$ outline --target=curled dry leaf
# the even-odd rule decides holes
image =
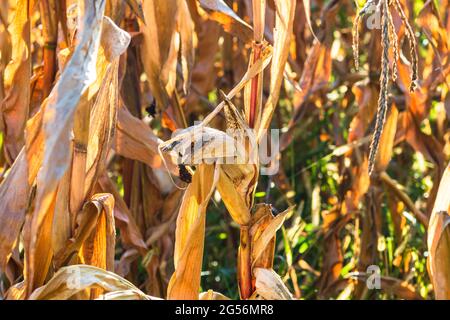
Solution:
[[[114,198],[109,194],[96,194],[84,205],[82,210],[77,216],[75,231],[73,238],[69,239],[66,246],[60,252],[55,254],[54,261],[57,266],[66,265],[68,259],[75,258],[79,253],[79,259],[83,263],[95,266],[106,270],[113,271],[114,266],[115,229],[113,216]]]
[[[86,289],[96,288],[100,288],[108,292],[113,292],[131,290],[136,294],[140,296],[141,299],[148,300],[148,296],[141,291],[127,280],[111,272],[93,266],[85,265],[74,265],[62,268],[49,280],[47,284],[35,290],[29,298],[31,300],[65,300],[69,299],[78,293]]]
[[[206,9],[211,12],[209,14],[209,18],[217,22],[223,27],[225,31],[230,33],[236,36],[240,39],[245,43],[250,43],[253,38],[253,32],[251,26],[244,21],[222,0],[198,0],[202,8]]]
[[[256,279],[256,293],[266,300],[293,300],[293,297],[283,282],[278,274],[271,269],[260,268],[256,268],[254,271]]]

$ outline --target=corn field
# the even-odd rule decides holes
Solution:
[[[446,0],[0,0],[0,300],[95,299],[118,300],[176,300],[419,299],[450,299],[450,3]]]

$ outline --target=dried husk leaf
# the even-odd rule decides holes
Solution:
[[[225,164],[220,167],[223,173],[223,178],[227,177],[229,181],[233,183],[235,190],[240,196],[243,200],[247,207],[247,208],[251,208],[253,204],[253,196],[258,178],[259,175],[258,164]],[[225,179],[222,180],[225,182]]]
[[[255,212],[255,218],[258,217],[257,221],[253,221],[250,231],[252,238],[252,243],[251,247],[252,253],[252,267],[258,264],[259,260],[264,254],[267,249],[269,249],[269,256],[273,257],[273,249],[275,248],[268,246],[275,238],[277,230],[281,227],[287,214],[291,211],[292,207],[279,214],[274,217],[271,212],[270,205],[262,205],[258,207],[257,211],[264,212],[262,213]]]
[[[199,125],[195,125],[179,131],[176,134],[172,139],[167,141],[162,144],[162,151],[169,152],[175,157],[180,157],[180,163],[188,165],[194,165],[204,161],[209,161],[209,163],[235,156],[239,159],[244,159],[243,151],[244,149],[243,145],[236,143],[231,136],[224,132],[216,129]],[[233,145],[233,148],[228,147]]]

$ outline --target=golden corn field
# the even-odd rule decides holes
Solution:
[[[405,299],[450,299],[450,2],[446,0],[38,0],[0,0],[0,300],[93,299],[120,300],[182,300]]]

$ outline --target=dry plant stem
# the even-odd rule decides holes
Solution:
[[[85,190],[84,190],[86,174],[87,149],[89,138],[90,108],[91,105],[87,99],[83,99],[76,111],[74,119],[74,126],[73,130],[74,134],[73,147],[73,155],[71,173],[71,177],[70,198],[69,207],[72,217],[75,217],[78,212],[80,211],[85,198]]]
[[[44,71],[43,74],[43,97],[45,98],[49,95],[52,88],[56,72],[56,53],[58,26],[58,20],[56,14],[56,4],[55,0],[40,0],[40,8],[43,30],[44,40],[45,42],[43,50]]]
[[[240,243],[238,257],[238,279],[241,299],[247,299],[251,296],[254,289],[252,286],[251,258],[251,244],[249,227],[241,224],[240,231]]]
[[[425,227],[428,227],[428,219],[426,215],[416,208],[414,204],[407,194],[403,192],[400,184],[389,176],[385,171],[380,174],[380,178],[386,185],[405,205],[415,216]]]
[[[262,92],[261,88],[262,82],[262,77],[263,73],[261,72],[252,79],[251,84],[250,106],[249,123],[249,128],[254,128],[256,123],[258,122],[257,118],[260,114],[259,108],[260,110],[261,104]],[[252,61],[256,61],[260,58],[262,47],[262,43],[258,42],[254,42],[253,47],[253,56]]]
[[[251,63],[252,64],[260,58],[262,50],[262,44],[264,35],[265,15],[265,0],[253,0],[253,16],[254,38]],[[254,77],[251,82],[250,105],[249,115],[248,119],[250,128],[256,127],[254,126],[259,123],[259,118],[261,114],[262,96],[262,82],[263,73],[261,72]]]
[[[381,136],[386,118],[388,106],[388,98],[389,66],[389,50],[390,44],[389,39],[389,35],[388,0],[383,0],[382,29],[382,46],[383,50],[382,53],[380,83],[380,91],[379,95],[375,129],[370,147],[369,158],[369,175],[372,175]]]
[[[251,267],[252,263],[251,258],[251,244],[248,226],[241,226],[240,235],[239,260],[238,272],[239,274],[239,286],[241,298],[246,299],[250,298],[254,290],[252,286],[252,276]],[[262,55],[265,19],[265,0],[253,0],[253,15],[254,37],[251,64],[260,59]],[[262,91],[263,73],[262,70],[251,79],[250,103],[250,107],[248,120],[250,128],[254,128],[256,124],[259,125],[261,112],[262,100]]]

